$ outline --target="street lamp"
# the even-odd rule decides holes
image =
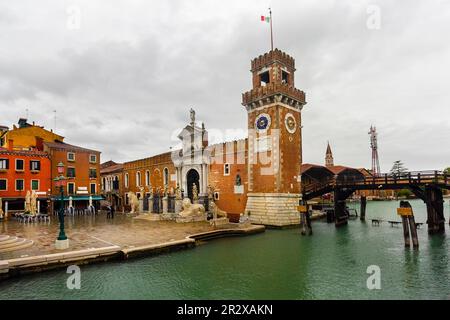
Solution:
[[[60,188],[60,206],[58,215],[59,217],[60,229],[58,237],[56,241],[55,240],[55,245],[56,249],[61,249],[61,250],[69,248],[69,240],[65,234],[64,225],[64,186],[66,183],[66,178],[64,175],[65,166],[61,161],[57,166],[58,177],[55,178],[56,186]]]

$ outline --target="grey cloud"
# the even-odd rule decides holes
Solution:
[[[119,1],[104,8],[95,2],[77,1],[83,13],[81,30],[73,32],[57,25],[64,25],[64,6],[48,0],[34,13],[31,1],[0,5],[14,20],[6,19],[0,14],[1,35],[7,38],[9,46],[0,50],[0,124],[13,124],[29,107],[31,119],[53,129],[53,110],[57,109],[57,128],[68,142],[102,150],[103,160],[126,161],[168,151],[175,143],[171,138],[172,132],[188,123],[188,109],[194,106],[198,119],[211,129],[245,128],[247,124],[246,113],[241,103],[241,93],[251,88],[250,60],[269,49],[268,26],[258,21],[260,15],[266,13],[267,6],[255,0],[243,2],[197,1]],[[450,77],[449,44],[445,40],[449,31],[450,6],[444,2],[404,1],[393,2],[377,1],[313,1],[291,2],[273,1],[275,45],[296,58],[296,86],[306,91],[308,103],[303,112],[304,162],[323,163],[327,139],[331,141],[336,163],[360,167],[370,167],[370,155],[368,129],[374,123],[379,130],[380,156],[383,170],[388,170],[394,160],[401,159],[412,169],[442,168],[450,165],[450,150],[443,147],[450,131],[447,85]],[[381,7],[381,30],[366,29],[367,7],[370,3]]]

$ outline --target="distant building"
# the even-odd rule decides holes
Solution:
[[[18,126],[14,125],[12,131],[7,127],[0,127],[0,146],[4,148],[9,148],[10,141],[14,142],[13,150],[31,150],[36,149],[43,152],[43,142],[63,142],[64,137],[56,134],[51,131],[45,129],[44,127],[33,124],[29,124],[26,119],[20,118],[18,124]]]
[[[329,142],[328,141],[327,147],[325,159],[325,166],[328,167],[333,167],[334,165],[334,161],[333,156]]]
[[[44,205],[46,201],[59,199],[59,190],[52,179],[58,176],[57,165],[61,162],[65,165],[66,171],[65,175],[70,179],[65,187],[66,201],[71,197],[76,207],[87,207],[90,195],[95,202],[102,199],[100,195],[100,152],[64,143],[64,137],[45,129],[44,127],[28,123],[26,119],[21,118],[18,122],[18,126],[14,125],[12,130],[4,126],[0,126],[0,142],[1,146],[0,163],[0,197],[8,198],[9,209],[23,210],[22,198],[25,196],[26,192],[38,189],[41,209],[53,210],[52,206]],[[17,165],[24,168],[17,170]],[[1,190],[1,185],[8,190]],[[8,180],[6,188],[4,180]]]
[[[123,178],[123,164],[117,163],[113,161],[108,161],[108,162],[101,164],[100,174],[101,180],[101,193],[106,200],[113,206],[116,211],[123,211],[124,200],[123,197],[123,189],[124,185]]]
[[[44,142],[44,151],[49,154],[51,161],[51,169],[52,177],[58,177],[57,166],[60,162],[64,164],[66,172],[65,175],[68,179],[65,191],[67,202],[71,196],[75,208],[86,208],[90,197],[94,202],[98,203],[98,201],[103,199],[100,194],[101,183],[100,182],[100,152],[98,151],[85,148],[60,142]],[[59,194],[59,187],[52,183],[52,194],[54,200],[58,200]]]

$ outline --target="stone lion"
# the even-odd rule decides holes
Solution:
[[[227,213],[219,208],[214,202],[211,202],[209,206],[210,206],[210,212],[217,218],[225,218],[227,217]]]
[[[131,213],[135,213],[139,211],[139,201],[135,193],[133,192],[129,192],[129,201],[131,208],[130,214]]]
[[[182,203],[182,207],[183,211],[182,211],[178,214],[182,217],[186,217],[203,216],[205,215],[205,209],[203,205],[199,204],[192,204],[189,198],[185,198]]]

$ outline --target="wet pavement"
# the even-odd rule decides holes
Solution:
[[[4,234],[34,240],[34,245],[28,248],[10,252],[0,253],[0,260],[9,259],[85,249],[106,247],[116,245],[126,248],[163,243],[169,241],[180,240],[192,234],[209,231],[215,229],[208,222],[186,223],[178,223],[171,221],[151,221],[139,219],[135,219],[131,216],[119,213],[115,215],[113,219],[107,219],[104,213],[94,216],[65,217],[65,230],[70,242],[70,248],[66,250],[56,250],[54,244],[59,232],[59,224],[56,216],[52,217],[51,222],[22,223],[12,218],[7,221],[0,222],[0,234]]]

